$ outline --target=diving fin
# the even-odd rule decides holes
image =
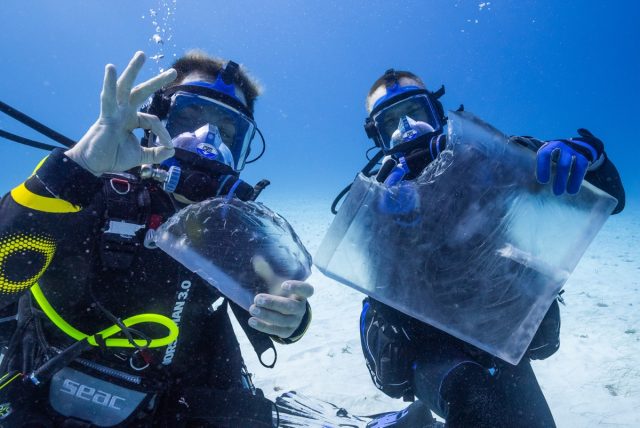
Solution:
[[[416,401],[403,410],[367,416],[352,415],[347,410],[332,403],[300,394],[294,391],[290,391],[283,394],[275,400],[278,412],[280,427],[287,428],[441,428],[445,426],[434,419],[426,405],[420,401]]]

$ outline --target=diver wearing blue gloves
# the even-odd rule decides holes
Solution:
[[[361,320],[361,340],[366,362],[375,385],[389,396],[415,402],[402,411],[368,423],[370,428],[397,427],[417,427],[424,428],[438,426],[427,408],[444,418],[448,427],[554,427],[555,422],[531,367],[531,360],[548,358],[558,350],[560,322],[558,296],[546,314],[524,356],[518,365],[514,366],[454,337],[371,298],[365,299]],[[373,173],[378,181],[388,186],[416,178],[426,166],[441,154],[447,145],[445,130],[447,119],[439,99],[444,93],[444,87],[435,92],[429,91],[419,77],[407,71],[389,70],[372,85],[366,100],[368,115],[364,128],[384,156],[380,169]],[[624,208],[625,194],[618,172],[605,153],[603,142],[585,129],[579,129],[576,137],[543,142],[532,137],[511,137],[511,141],[525,146],[536,152],[536,180],[543,184],[551,183],[554,195],[576,194],[584,179],[618,199],[614,212],[619,213]],[[396,214],[403,211],[403,204],[411,205],[412,195],[408,192],[380,202],[376,209]],[[376,160],[375,158],[362,170],[366,174]]]
[[[544,185],[550,181],[552,160],[556,162],[556,170],[553,182],[553,191],[555,195],[561,195],[565,190],[569,194],[576,194],[587,172],[597,170],[605,161],[604,144],[587,130],[582,128],[578,130],[579,137],[545,142],[537,151],[537,166],[536,173],[538,181]],[[620,212],[624,205],[624,196],[622,196],[621,202],[614,213]]]
[[[106,66],[99,119],[70,150],[55,149],[25,182],[3,197],[0,203],[0,298],[2,338],[9,336],[0,365],[0,425],[16,427],[162,426],[271,427],[273,406],[251,383],[226,309],[230,306],[260,356],[276,342],[289,344],[303,336],[311,319],[307,300],[314,288],[306,282],[286,279],[299,277],[265,258],[253,274],[271,282],[278,295],[258,294],[248,312],[228,301],[220,292],[151,244],[147,238],[159,226],[183,206],[217,196],[253,201],[261,189],[239,180],[257,130],[252,109],[260,87],[238,64],[193,52],[177,60],[169,70],[137,86],[132,86],[146,58],[138,51],[118,79],[114,65]],[[139,127],[147,131],[142,145],[132,132]]]

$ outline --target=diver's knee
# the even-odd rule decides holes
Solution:
[[[492,426],[498,421],[497,417],[500,413],[500,403],[499,392],[496,388],[493,376],[489,370],[479,364],[470,362],[457,366],[444,378],[440,392],[447,410],[447,425],[451,427],[464,426],[473,426],[477,427]]]

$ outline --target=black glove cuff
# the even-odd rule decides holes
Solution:
[[[604,152],[604,143],[598,138],[594,136],[591,132],[583,128],[577,130],[580,137],[572,139],[581,141],[591,146],[597,153],[599,159]],[[597,159],[592,160],[595,162]]]
[[[602,153],[598,159],[591,163],[591,164],[588,169],[588,171],[594,171],[601,167],[605,162],[607,159],[606,153],[602,151]]]
[[[35,175],[53,195],[80,207],[87,206],[102,186],[102,182],[100,178],[96,177],[65,155],[65,149],[55,149],[36,172]]]

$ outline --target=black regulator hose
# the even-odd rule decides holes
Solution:
[[[69,148],[75,144],[75,141],[67,137],[52,129],[5,103],[0,100],[0,112],[4,113],[32,129],[49,138]],[[14,135],[3,130],[0,136],[19,143],[42,149],[49,150],[56,148],[56,147]]]
[[[371,171],[376,164],[383,158],[384,154],[381,150],[375,154],[367,163],[361,170],[360,172],[367,176],[371,176]],[[339,203],[349,191],[352,184],[350,183],[337,195],[333,202],[331,206],[331,210],[332,214],[337,215],[337,206]]]

